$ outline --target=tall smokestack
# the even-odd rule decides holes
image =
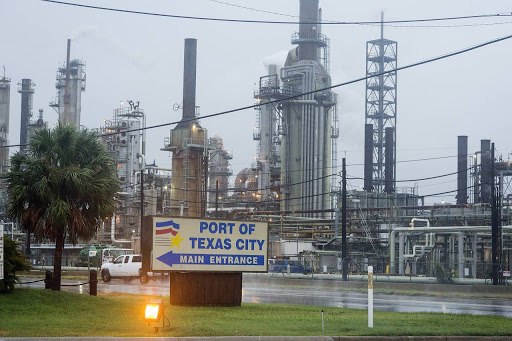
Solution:
[[[364,191],[374,191],[373,182],[373,124],[365,124],[365,135],[364,158]]]
[[[384,193],[394,193],[395,191],[394,166],[395,166],[394,147],[394,127],[386,127],[385,130],[385,176]]]
[[[491,140],[481,140],[481,163],[480,171],[481,175],[480,177],[481,187],[480,185],[481,191],[481,203],[491,203]]]
[[[171,214],[175,216],[196,217],[204,216],[205,208],[205,198],[204,194],[206,183],[205,178],[207,163],[206,147],[207,135],[207,130],[200,127],[195,117],[196,64],[197,39],[185,39],[184,77],[183,98],[183,114],[182,119],[175,128],[171,131],[169,144],[163,150],[172,151],[172,176],[171,180],[173,187],[178,190],[171,191]]]
[[[198,123],[195,119],[196,95],[196,71],[197,49],[197,40],[192,38],[185,39],[184,60],[183,96],[183,110],[182,121],[177,126],[178,129],[188,127],[194,124],[198,127]]]
[[[318,43],[316,43],[320,35],[320,28],[318,23],[319,9],[319,0],[300,0],[300,14],[299,37],[300,41],[298,50],[299,54],[299,60],[317,60],[318,56]]]
[[[32,97],[34,92],[34,88],[35,84],[29,79],[22,79],[21,83],[17,84],[22,86],[18,91],[21,95],[21,114],[20,137],[20,152],[23,154],[26,148],[27,140],[28,126],[30,119],[32,115]]]
[[[458,136],[458,146],[457,179],[457,204],[467,204],[468,200],[468,185],[467,181],[468,169],[468,163],[467,159],[468,151],[468,136]]]

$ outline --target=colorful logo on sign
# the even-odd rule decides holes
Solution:
[[[171,235],[176,236],[178,232],[178,231],[175,230],[179,230],[180,226],[172,220],[168,221],[162,222],[157,222],[156,225],[156,235],[173,234]]]
[[[169,248],[177,247],[179,250],[180,246],[180,242],[184,240],[184,239],[180,237],[179,233],[180,225],[172,220],[168,220],[170,221],[157,222],[155,228],[156,226],[155,232],[157,239],[171,242]],[[172,235],[170,238],[167,238],[169,234]]]

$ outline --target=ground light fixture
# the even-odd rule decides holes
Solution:
[[[149,299],[145,301],[144,321],[148,323],[148,326],[151,326],[151,323],[157,323],[162,319],[162,328],[164,328],[165,324],[164,305],[163,300],[159,299]],[[155,326],[155,332],[158,332],[158,326]]]

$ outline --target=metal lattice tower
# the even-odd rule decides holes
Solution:
[[[383,38],[383,12],[381,18],[381,38],[367,42],[366,71],[367,80],[366,85],[366,101],[365,124],[373,126],[372,139],[366,138],[366,144],[371,143],[373,151],[371,164],[368,164],[369,160],[365,161],[365,190],[369,191],[393,193],[395,189],[396,169],[396,128],[397,80],[396,71],[384,74],[382,72],[397,69],[397,42]],[[386,138],[386,133],[391,135]]]

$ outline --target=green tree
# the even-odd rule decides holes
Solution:
[[[18,280],[16,276],[16,272],[30,270],[30,265],[26,261],[23,255],[17,247],[15,241],[11,240],[8,235],[4,235],[4,279],[0,281],[0,293],[7,293],[11,292],[14,288],[15,282]]]
[[[447,271],[443,265],[441,264],[436,264],[435,269],[435,273],[437,282],[443,284],[449,284],[453,283],[453,276],[455,274],[451,271]]]
[[[11,170],[4,176],[7,187],[8,201],[7,216],[20,222],[32,232],[37,240],[48,239],[55,242],[54,267],[52,290],[60,290],[61,282],[61,272],[62,252],[66,238],[74,245],[79,239],[86,240],[92,238],[104,219],[112,215],[115,207],[114,195],[120,189],[113,161],[96,133],[86,130],[78,130],[74,125],[59,125],[52,129],[43,128],[37,131],[32,138],[25,154],[16,153],[11,159]]]

